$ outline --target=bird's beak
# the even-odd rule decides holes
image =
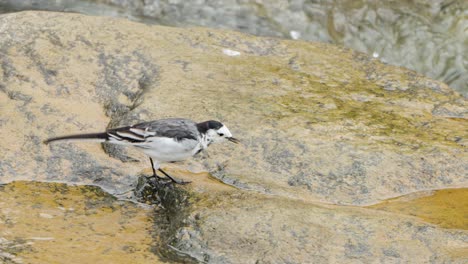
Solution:
[[[228,137],[227,139],[231,142],[236,143],[236,144],[240,143],[240,140],[237,139],[233,137]]]

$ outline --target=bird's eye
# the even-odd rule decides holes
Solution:
[[[220,136],[224,136],[224,134],[222,133],[217,134]]]

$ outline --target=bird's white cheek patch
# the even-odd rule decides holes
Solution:
[[[224,134],[225,137],[232,137],[232,134],[231,133],[226,126],[221,127],[218,131],[218,133],[220,133]]]

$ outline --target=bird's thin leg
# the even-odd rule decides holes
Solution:
[[[150,160],[153,173],[153,176],[156,177],[157,177],[157,175],[154,167],[154,163],[151,157],[149,158]]]
[[[160,168],[158,170],[164,174],[164,175],[170,179],[175,183],[180,184],[187,184],[191,182],[189,181],[183,181],[177,180],[172,177]]]
[[[150,178],[154,177],[158,179],[163,179],[157,175],[156,172],[155,168],[154,167],[154,163],[151,157],[149,158],[150,160],[152,169],[153,173],[153,174]]]

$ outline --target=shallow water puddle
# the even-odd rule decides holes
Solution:
[[[384,202],[374,205],[368,207],[372,208],[392,212],[410,215],[419,217],[426,221],[440,226],[445,228],[462,229],[468,230],[468,188],[461,188],[457,189],[447,189],[434,191],[420,192],[388,200]]]
[[[92,186],[77,186],[55,183],[25,182],[14,182],[0,187],[0,262],[13,263],[161,263],[158,257],[151,252],[151,246],[153,242],[151,235],[151,228],[152,224],[151,211],[129,202],[119,201],[99,188]]]

